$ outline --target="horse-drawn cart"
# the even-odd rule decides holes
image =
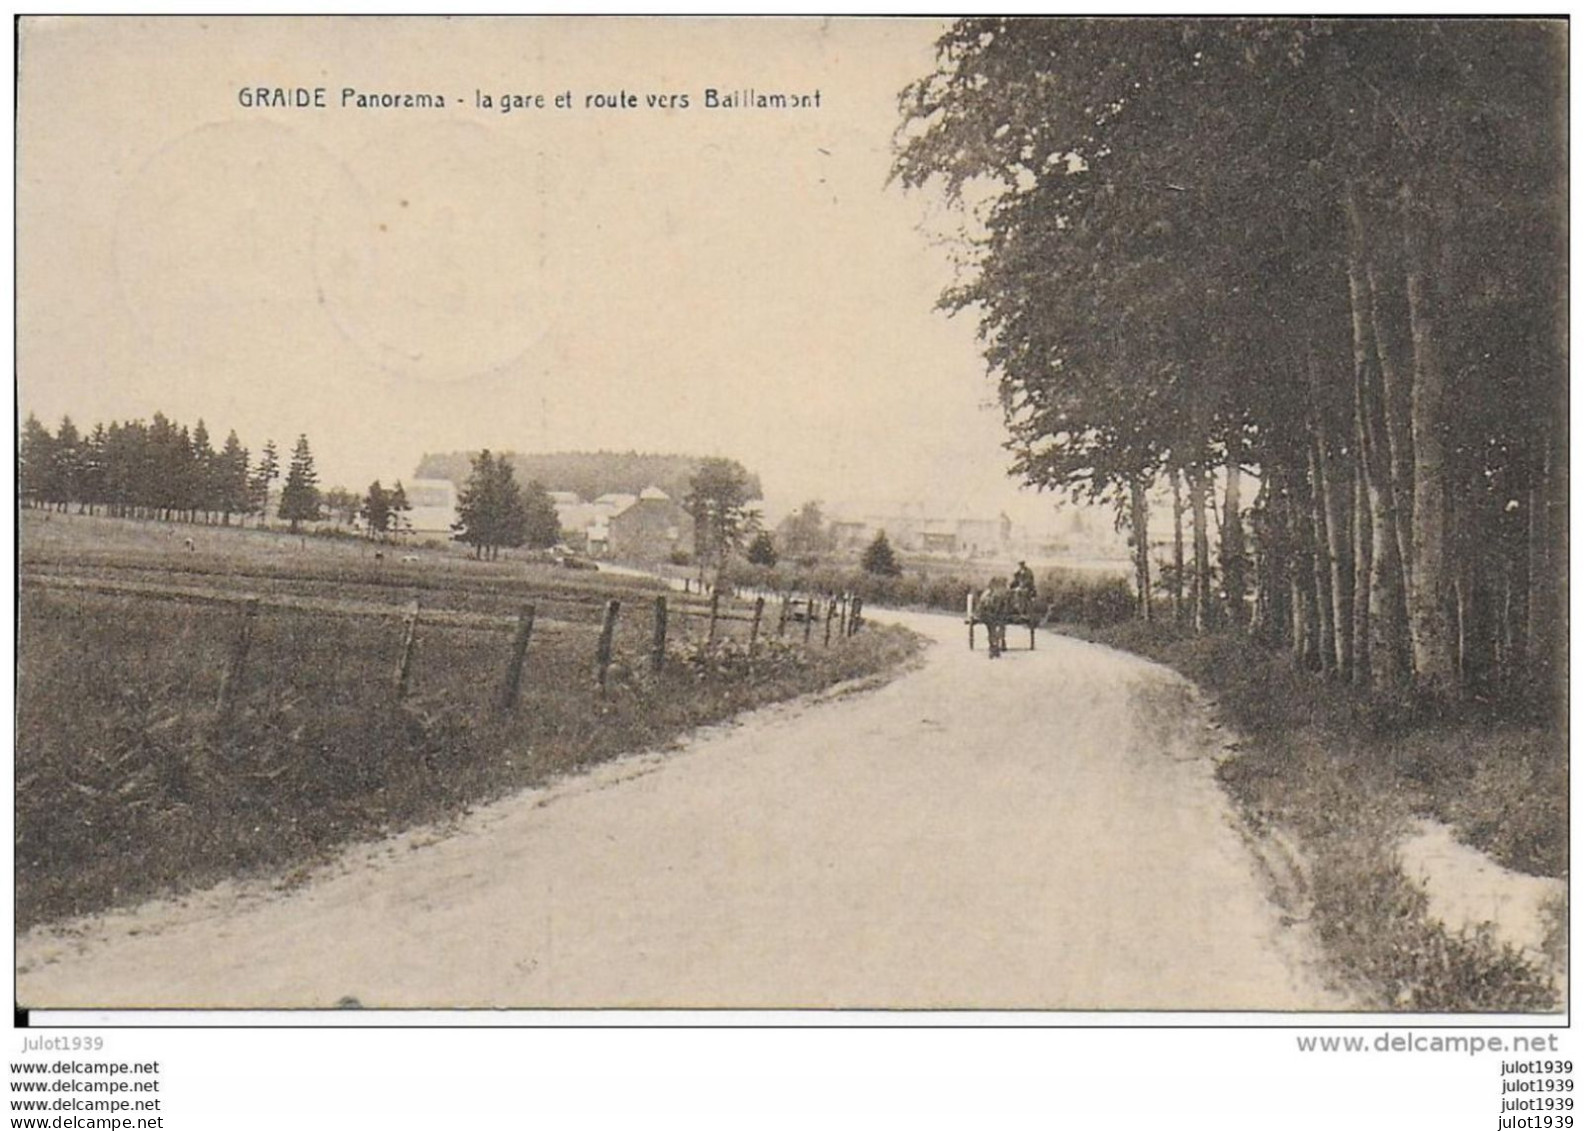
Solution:
[[[1036,645],[1036,629],[1042,618],[1030,593],[1021,590],[993,589],[978,593],[970,592],[967,597],[965,620],[968,627],[968,639],[970,650],[975,648],[976,626],[983,625],[993,654],[997,654],[1006,648],[1005,628],[1009,625],[1019,625],[1027,628],[1029,637],[1028,650],[1033,651]]]

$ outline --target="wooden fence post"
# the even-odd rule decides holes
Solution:
[[[515,709],[518,699],[525,666],[525,658],[535,620],[535,604],[527,603],[521,607],[505,678],[501,690],[499,706],[504,713]]]
[[[847,637],[848,617],[848,610],[849,598],[848,594],[843,593],[840,597],[838,637],[843,638]]]
[[[656,596],[654,606],[654,627],[651,660],[652,670],[657,673],[661,671],[663,666],[666,646],[667,624],[667,602],[665,596]]]
[[[857,635],[862,622],[862,597],[854,595],[849,620],[849,635]]]
[[[613,599],[606,603],[597,652],[597,680],[600,691],[604,693],[607,683],[608,670],[611,663],[613,636],[621,601]]]
[[[394,680],[395,695],[398,700],[404,699],[408,691],[410,674],[420,608],[420,602],[416,599],[409,604],[405,621],[405,628],[403,642],[395,671]]]
[[[827,600],[824,621],[824,647],[830,647],[832,623],[835,616],[836,606],[836,599],[833,595]]]
[[[708,634],[707,643],[712,646],[716,640],[719,609],[719,591],[712,591],[710,596]]]
[[[750,632],[749,655],[755,654],[765,602],[764,597],[760,596],[755,599],[753,618]]]
[[[223,673],[217,706],[219,720],[223,722],[229,719],[239,693],[260,604],[259,598],[248,598],[244,605],[242,623],[226,669]]]
[[[803,642],[806,647],[809,642],[813,623],[817,617],[817,603],[813,597],[805,597],[804,602],[805,617],[804,622]]]
[[[784,635],[788,619],[789,611],[788,599],[784,594],[781,598],[777,630],[777,636],[779,637]]]

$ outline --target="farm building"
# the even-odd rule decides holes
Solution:
[[[607,521],[607,555],[621,560],[654,562],[663,561],[678,552],[692,554],[694,550],[694,520],[688,512],[657,487],[650,486],[630,503],[611,513]]]
[[[659,488],[651,486],[637,495],[618,493],[606,494],[587,504],[572,492],[556,492],[552,494],[561,525],[570,543],[595,557],[650,563],[666,561],[676,552],[692,554],[694,547],[694,523],[690,514]]]
[[[884,530],[895,548],[912,552],[963,557],[996,556],[1006,553],[1012,541],[1012,522],[1005,513],[990,517],[973,514],[964,508],[954,513],[913,503],[889,513],[868,515],[861,520],[838,518],[831,522],[830,531],[836,545],[843,549],[860,549],[872,541],[878,531]]]
[[[416,479],[403,484],[407,499],[412,508],[407,517],[412,533],[420,538],[451,537],[453,524],[457,521],[457,490],[455,484],[446,479]]]

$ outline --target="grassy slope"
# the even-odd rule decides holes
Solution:
[[[1292,667],[1288,660],[1233,636],[1181,637],[1169,628],[1130,624],[1078,634],[1170,664],[1208,691],[1229,723],[1246,739],[1237,755],[1222,765],[1219,776],[1256,828],[1275,828],[1297,843],[1308,866],[1308,887],[1299,913],[1307,914],[1345,981],[1372,1007],[1434,1012],[1543,1010],[1556,1004],[1548,974],[1484,936],[1455,936],[1425,918],[1425,896],[1401,872],[1392,845],[1415,814],[1435,816],[1509,867],[1537,875],[1566,876],[1568,867],[1566,742],[1556,726],[1506,719],[1473,709],[1429,714],[1372,701]]]
[[[765,637],[750,659],[740,623],[720,626],[737,635],[706,649],[702,623],[672,615],[670,661],[658,676],[646,668],[650,624],[643,614],[621,619],[610,693],[600,695],[593,680],[596,625],[573,615],[537,630],[530,647],[520,710],[504,715],[493,706],[509,650],[510,632],[421,626],[410,696],[398,703],[390,689],[403,626],[399,620],[334,618],[274,608],[259,617],[242,694],[232,720],[222,725],[214,712],[221,672],[238,623],[235,607],[29,588],[24,576],[19,637],[16,839],[16,922],[22,927],[242,874],[306,864],[348,841],[458,814],[468,807],[622,753],[650,748],[746,709],[896,667],[917,649],[910,633],[872,627],[850,640],[807,648]],[[425,578],[424,603],[510,611],[528,590],[588,601],[600,580],[446,559]],[[368,564],[338,546],[297,548],[296,565],[264,568],[281,540],[249,532],[238,544],[231,577],[218,565],[208,571],[211,585],[260,592],[263,581],[309,584],[316,594],[335,593],[340,575],[365,598]],[[161,528],[61,522],[51,523],[58,560],[74,557],[57,532],[75,524],[84,554],[159,568]],[[226,532],[208,532],[206,553],[224,559]],[[172,568],[197,565],[176,539]]]

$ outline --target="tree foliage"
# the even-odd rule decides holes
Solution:
[[[18,441],[18,495],[23,506],[110,514],[114,516],[225,522],[260,509],[249,489],[249,453],[232,430],[220,452],[214,451],[207,426],[201,420],[190,430],[157,412],[150,421],[99,423],[84,435],[67,415],[53,435],[32,413],[24,421]]]
[[[775,566],[779,559],[774,542],[769,532],[761,530],[755,534],[747,549],[746,556],[749,563],[756,565],[771,567]]]
[[[862,552],[860,560],[861,568],[866,572],[874,575],[891,577],[900,576],[902,569],[884,530],[880,530]]]
[[[377,479],[369,487],[363,498],[359,511],[359,516],[370,535],[381,538],[388,536],[392,530],[392,515],[391,494]]]
[[[523,502],[525,512],[524,535],[524,544],[534,548],[549,548],[558,544],[563,538],[558,514],[553,500],[543,485],[538,480],[530,480],[524,489]]]
[[[718,565],[741,547],[751,523],[756,523],[757,517],[749,509],[751,479],[745,468],[735,460],[713,457],[702,460],[697,471],[690,480],[684,505],[694,520],[696,553],[700,563]]]
[[[497,559],[500,549],[522,546],[528,538],[528,508],[511,464],[484,449],[473,460],[472,472],[459,494],[457,507],[458,519],[453,525],[456,539],[474,547],[476,558]]]
[[[541,453],[505,452],[494,455],[509,462],[521,482],[539,481],[549,491],[571,491],[587,502],[606,494],[636,494],[654,485],[675,499],[685,498],[702,462],[698,457],[676,454],[601,451]],[[425,453],[416,472],[419,478],[444,478],[461,485],[468,478],[475,452]],[[755,498],[761,495],[758,477],[749,473],[748,498]]]
[[[304,521],[317,521],[321,516],[322,499],[310,446],[306,435],[300,435],[296,442],[281,495],[279,517],[289,523],[290,529],[295,533]]]
[[[937,68],[902,92],[895,175],[907,187],[938,186],[965,214],[964,270],[941,306],[976,316],[1009,430],[1012,472],[1034,486],[1113,501],[1134,531],[1142,593],[1149,582],[1146,491],[1169,476],[1186,484],[1195,521],[1195,622],[1211,623],[1217,599],[1235,623],[1252,591],[1251,630],[1289,645],[1303,663],[1377,686],[1522,685],[1547,668],[1556,643],[1543,626],[1555,607],[1566,446],[1553,420],[1565,402],[1563,136],[1565,27],[1546,21],[1367,21],[1295,19],[1029,20],[962,19],[938,43]],[[1227,483],[1219,596],[1208,549],[1209,492],[1218,478]],[[1247,470],[1259,485],[1246,515],[1234,469]]]
[[[820,501],[807,501],[779,524],[776,531],[776,538],[781,552],[790,557],[812,557],[828,552],[834,548],[834,539],[829,530]]]

